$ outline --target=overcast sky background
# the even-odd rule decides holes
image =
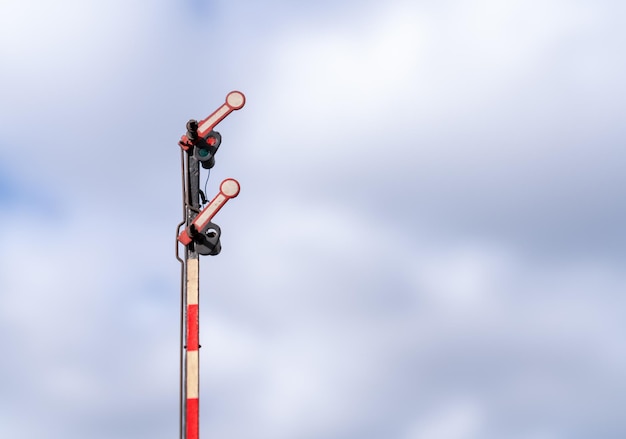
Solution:
[[[217,126],[224,138],[206,191],[212,197],[225,177],[237,178],[243,190],[214,219],[222,228],[222,254],[201,259],[201,436],[210,439],[614,439],[626,437],[625,259],[626,112],[625,2],[614,0],[398,0],[382,1],[124,0],[90,1],[2,0],[0,10],[0,438],[169,439],[178,435],[179,264],[174,257],[174,230],[181,218],[179,141],[188,119],[206,117],[235,89],[245,92],[248,103]]]

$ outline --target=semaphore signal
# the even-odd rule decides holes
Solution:
[[[186,127],[187,131],[178,143],[181,148],[181,167],[183,190],[183,219],[176,229],[176,257],[181,263],[181,311],[180,386],[180,423],[179,427],[180,439],[199,439],[199,433],[199,259],[200,255],[218,255],[221,250],[221,228],[211,220],[227,202],[239,194],[240,186],[237,180],[230,178],[222,181],[218,194],[205,206],[201,207],[201,199],[205,200],[205,195],[200,189],[200,167],[210,170],[215,164],[215,156],[221,144],[222,136],[213,129],[233,111],[241,109],[245,104],[245,95],[238,91],[232,91],[226,96],[225,103],[201,121],[189,120]],[[178,253],[181,243],[184,247],[183,259]]]

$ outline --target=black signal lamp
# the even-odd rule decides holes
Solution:
[[[203,168],[208,169],[212,168],[215,164],[215,160],[214,156],[218,149],[221,143],[221,135],[215,131],[211,131],[204,137],[199,137],[195,143],[193,157],[200,162]]]

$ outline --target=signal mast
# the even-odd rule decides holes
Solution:
[[[218,255],[221,250],[221,228],[211,220],[227,202],[239,194],[240,186],[236,179],[229,178],[222,181],[217,195],[207,204],[205,195],[200,189],[200,167],[210,170],[215,164],[215,155],[221,144],[221,135],[214,130],[217,124],[234,111],[242,108],[245,104],[245,95],[238,91],[232,91],[226,96],[225,103],[207,117],[201,121],[189,120],[186,126],[187,130],[178,143],[181,148],[181,161],[183,208],[183,219],[177,228],[176,257],[181,263],[181,319],[180,376],[179,433],[181,439],[199,439],[199,255]],[[181,243],[184,247],[183,258],[178,254]]]

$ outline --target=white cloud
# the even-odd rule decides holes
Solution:
[[[511,256],[484,243],[481,243],[449,250],[443,254],[437,254],[438,250],[423,254],[419,259],[413,262],[411,269],[417,293],[427,296],[429,301],[435,304],[439,304],[445,308],[456,308],[465,309],[477,307],[481,308],[486,307],[498,302],[503,294],[508,293],[500,289],[506,288],[513,265]]]
[[[52,2],[37,0],[14,1],[7,0],[0,7],[0,42],[0,53],[7,67],[3,72],[14,87],[7,88],[7,92],[28,91],[33,96],[40,94],[60,98],[55,89],[62,89],[73,97],[75,92],[86,97],[81,86],[117,76],[124,64],[132,61],[131,57],[138,49],[145,48],[150,25],[162,9],[156,2],[149,9],[142,1],[78,2],[63,0]],[[91,89],[89,93],[97,93],[98,89]]]
[[[449,400],[434,412],[415,422],[405,439],[468,439],[479,438],[484,415],[479,403],[469,400]]]

